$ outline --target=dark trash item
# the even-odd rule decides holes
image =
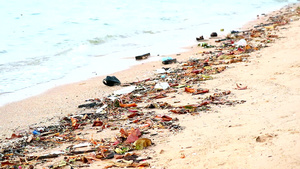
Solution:
[[[175,59],[170,59],[172,60],[167,60],[162,62],[163,64],[167,64],[176,63],[178,61]]]
[[[162,57],[162,62],[163,64],[167,64],[176,63],[177,61],[177,60],[170,57],[164,57],[163,59]]]
[[[198,37],[196,37],[196,40],[199,41],[204,40],[204,37],[202,36]]]
[[[80,108],[84,108],[82,107],[90,108],[94,107],[98,104],[96,102],[92,102],[90,103],[82,104],[77,107]]]
[[[213,37],[217,37],[218,36],[216,32],[212,32],[210,36]]]
[[[116,153],[112,152],[106,156],[105,159],[113,159],[115,154]]]
[[[238,31],[232,30],[231,33],[232,34],[240,33],[240,31]]]
[[[254,28],[262,27],[267,26],[273,25],[273,23],[267,23],[265,24],[255,25]]]
[[[138,60],[147,59],[150,55],[150,53],[147,53],[142,55],[136,56],[135,55],[135,59]]]
[[[230,39],[224,38],[226,39],[220,39],[214,41],[216,42],[220,42],[225,41]]]
[[[119,85],[122,83],[118,80],[120,79],[118,79],[114,76],[107,76],[104,80],[103,78],[103,83],[108,86],[114,86]]]

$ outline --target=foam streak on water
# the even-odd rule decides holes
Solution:
[[[223,28],[227,31],[238,28],[261,13],[272,11],[290,3],[298,2],[295,0],[266,0],[262,2],[258,0],[247,1],[233,0],[228,1],[220,0],[205,1],[201,0],[174,0],[170,1],[162,0],[130,0],[122,1],[112,0],[108,1],[104,0],[54,0],[48,1],[44,0],[0,1],[0,19],[1,23],[0,36],[0,105],[28,97],[60,84],[83,80],[98,75],[102,75],[125,69],[132,65],[140,63],[132,59],[121,59],[150,52],[153,55],[165,55],[182,51],[182,47],[195,44],[195,37],[201,35],[207,36],[213,31],[217,31]]]

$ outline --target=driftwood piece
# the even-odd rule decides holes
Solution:
[[[147,59],[150,55],[150,53],[146,53],[146,54],[135,56],[135,59],[138,60]]]

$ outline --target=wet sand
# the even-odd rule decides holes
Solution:
[[[228,65],[229,69],[214,76],[214,80],[205,81],[204,86],[210,89],[232,90],[232,98],[247,101],[246,103],[234,106],[220,106],[207,113],[201,113],[197,116],[183,115],[178,116],[181,125],[186,129],[174,135],[168,133],[168,137],[163,136],[155,141],[156,145],[142,151],[154,157],[150,162],[152,167],[159,168],[300,168],[300,113],[299,109],[300,101],[300,61],[299,56],[300,36],[299,31],[300,21],[298,20],[280,27],[277,35],[282,38],[275,39],[275,43],[270,43],[268,47],[255,52],[251,53],[250,62],[242,62]],[[17,102],[6,105],[0,108],[0,132],[2,138],[8,137],[16,130],[27,130],[31,126],[41,126],[55,123],[59,117],[78,112],[78,105],[91,98],[100,98],[121,88],[121,86],[108,87],[102,84],[103,76],[80,82],[61,86],[50,90],[45,93]],[[124,71],[112,74],[120,79],[123,83],[142,80],[154,75],[156,70],[165,67],[176,67],[178,64],[163,65],[160,60],[136,66]],[[170,55],[180,62],[192,57],[201,58],[202,47],[192,46],[188,52]],[[178,94],[175,99],[185,102],[192,102],[192,98]],[[235,90],[237,82],[248,86],[247,90]],[[100,164],[96,162],[90,166],[96,169]]]

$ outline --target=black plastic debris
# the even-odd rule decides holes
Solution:
[[[216,32],[212,32],[210,36],[213,37],[217,37],[218,36]]]
[[[135,55],[135,59],[138,60],[147,59],[150,55],[150,53],[147,53],[142,55],[136,56]]]
[[[98,104],[96,102],[92,102],[90,103],[82,104],[77,107],[80,108],[84,108],[82,107],[90,108],[94,107]]]
[[[108,86],[114,86],[119,85],[122,83],[118,80],[120,79],[118,79],[114,76],[107,76],[104,80],[103,78],[103,83]]]
[[[199,41],[204,40],[204,37],[202,36],[198,37],[196,37],[196,40]]]
[[[174,59],[170,57],[165,57],[167,58],[163,58],[162,61],[163,64],[170,64],[178,62],[177,61],[174,57]]]

